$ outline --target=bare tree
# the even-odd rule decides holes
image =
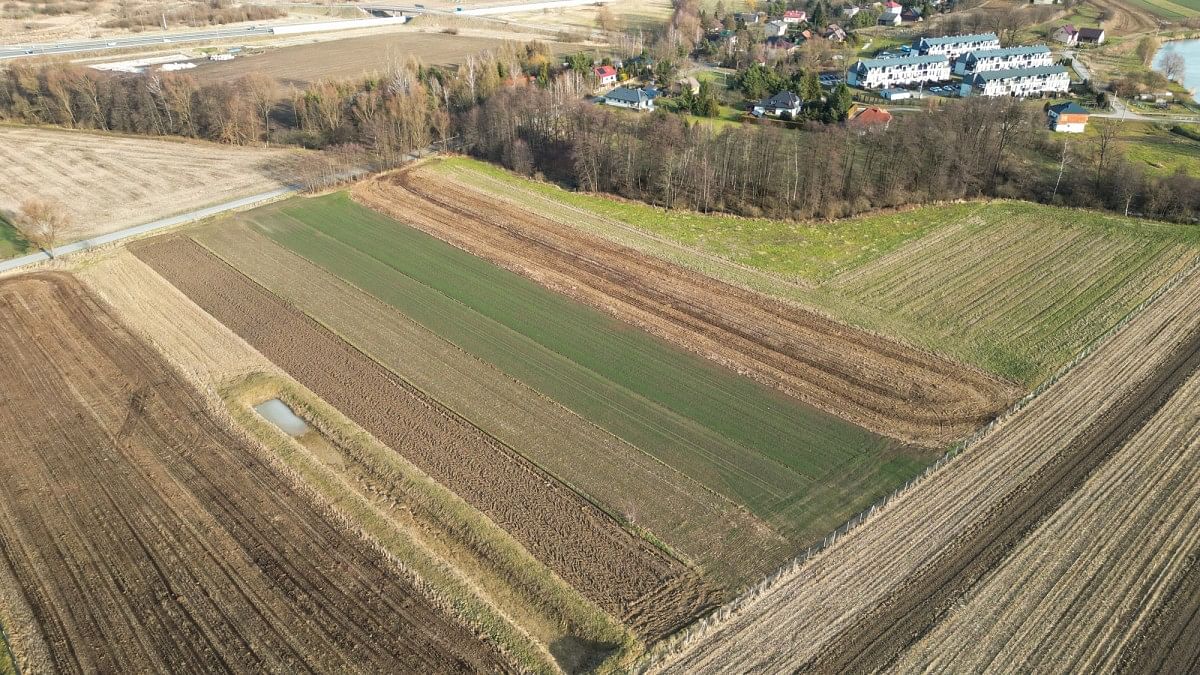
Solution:
[[[61,203],[50,199],[29,198],[21,203],[18,221],[21,231],[25,238],[53,257],[55,248],[62,233],[69,223],[69,216]]]
[[[1107,119],[1097,121],[1094,125],[1097,132],[1093,142],[1096,165],[1096,176],[1095,180],[1097,188],[1099,188],[1106,168],[1117,150],[1120,123]]]
[[[1150,66],[1156,53],[1160,47],[1160,43],[1157,37],[1152,35],[1147,35],[1140,39],[1136,47],[1135,53],[1138,57],[1144,66]]]
[[[1176,51],[1170,51],[1164,55],[1161,66],[1162,71],[1170,80],[1181,81],[1185,75],[1187,65],[1182,54]]]

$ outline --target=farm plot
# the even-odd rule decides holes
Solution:
[[[985,670],[1103,672],[1195,672],[1200,666],[1200,633],[1188,625],[1200,610],[1195,577],[1200,553],[1200,457],[1200,376],[1194,373],[1147,424],[1069,500],[1019,546],[978,589],[896,664],[903,673],[929,669],[979,672]]]
[[[130,330],[155,347],[170,364],[202,392],[214,410],[231,410],[236,424],[255,433],[262,445],[301,475],[308,486],[319,491],[336,512],[394,556],[457,615],[525,669],[541,673],[553,660],[569,671],[606,657],[618,663],[637,647],[633,636],[595,605],[587,601],[490,520],[312,394],[199,307],[124,247],[73,256],[77,276],[104,301]],[[273,397],[283,398],[335,447],[310,454],[277,437],[248,406]],[[309,468],[319,461],[323,469]]]
[[[662,671],[681,672],[812,669],[819,672],[868,671],[889,665],[934,626],[946,610],[973,597],[974,590],[1015,551],[1023,550],[1025,534],[1057,512],[1070,513],[1072,495],[1085,488],[1089,474],[1102,468],[1166,403],[1196,367],[1200,354],[1200,319],[1193,310],[1200,299],[1200,275],[1194,274],[1157,301],[1030,405],[1002,423],[980,443],[908,491],[831,548],[785,575],[783,579],[697,640],[692,641]],[[1126,509],[1134,502],[1130,495],[1107,496],[1103,508]],[[1166,459],[1180,448],[1163,445],[1153,456]],[[1189,492],[1181,490],[1162,499],[1179,499],[1189,509]],[[1115,627],[1125,618],[1119,612],[1099,619]],[[1179,630],[1180,623],[1164,621],[1166,635]],[[1170,611],[1192,611],[1185,601]]]
[[[71,215],[71,226],[61,234],[64,242],[90,237],[280,187],[289,180],[288,166],[296,151],[237,148],[195,141],[170,141],[54,130],[0,126],[0,165],[5,166],[5,180],[0,183],[0,221],[4,212],[15,212],[25,198],[38,197],[61,201]],[[0,222],[0,255],[4,255],[10,237]]]
[[[195,239],[268,290],[297,307],[430,396],[567,483],[620,520],[652,532],[674,552],[698,564],[724,584],[736,586],[768,571],[744,560],[763,560],[765,566],[788,555],[784,540],[771,532],[769,526],[698,484],[448,342],[378,300],[353,287],[254,231],[248,223],[265,213],[261,211],[233,221],[221,221],[193,235]],[[743,553],[740,565],[723,557],[732,549]]]
[[[1098,213],[1011,202],[943,205],[830,223],[789,223],[672,212],[597,196],[567,192],[468,159],[429,163],[427,169],[534,212],[740,286],[751,288],[979,367],[998,376],[1030,386],[1043,380],[1190,262],[1200,251],[1200,233],[1194,228],[1126,219]]]
[[[840,324],[826,318],[658,260],[519,208],[510,208],[471,188],[424,172],[404,170],[387,179],[368,182],[355,192],[359,200],[410,222],[433,235],[565,293],[782,390],[814,406],[882,434],[929,447],[941,447],[973,431],[1018,397],[1017,388],[973,369]]]
[[[199,305],[324,400],[500,525],[540,560],[587,597],[649,640],[663,636],[710,607],[717,598],[686,567],[621,529],[614,520],[498,442],[396,376],[294,308],[247,279],[192,240],[174,236],[155,239],[134,248],[136,254]]]
[[[288,670],[375,671],[402,668],[422,671],[509,670],[501,656],[436,610],[394,562],[336,524],[269,463],[208,413],[202,400],[148,346],[128,333],[74,278],[57,272],[15,277],[0,282],[0,372],[7,400],[0,410],[0,578],[13,578],[21,590],[5,589],[0,598],[17,598],[30,612],[33,625],[5,628],[45,648],[28,651],[15,644],[17,660],[27,672],[120,672],[190,670]],[[15,610],[7,601],[0,614],[10,618]]]
[[[258,231],[396,309],[434,333],[709,489],[748,509],[788,539],[793,550],[812,542],[858,509],[918,472],[929,457],[821,412],[647,334],[349,200],[343,193],[288,202],[247,213]],[[771,563],[746,557],[735,547],[717,554],[752,570]],[[574,486],[581,481],[565,477]]]

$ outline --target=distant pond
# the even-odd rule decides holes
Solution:
[[[1180,53],[1184,58],[1186,65],[1185,74],[1183,80],[1184,86],[1192,92],[1194,97],[1200,94],[1200,39],[1173,41],[1165,43],[1155,56],[1154,63],[1155,68],[1159,68],[1165,55],[1172,52]]]

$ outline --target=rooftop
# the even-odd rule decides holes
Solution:
[[[986,58],[1017,56],[1047,53],[1051,53],[1050,47],[1044,45],[1027,45],[1004,48],[973,51],[969,55],[977,59]]]
[[[922,38],[919,42],[929,45],[940,45],[979,42],[998,41],[998,36],[994,33],[984,33],[980,34],[968,34]]]
[[[915,65],[940,62],[945,63],[949,61],[945,55],[911,55],[902,57],[888,58],[864,59],[857,62],[868,68],[907,65]]]
[[[604,98],[629,103],[640,103],[654,98],[641,89],[632,89],[622,86],[614,89],[604,95]]]
[[[1074,102],[1067,102],[1052,106],[1048,109],[1056,114],[1082,114],[1086,115],[1090,114],[1088,110],[1080,106]]]
[[[985,81],[1000,80],[1024,77],[1035,77],[1067,72],[1066,67],[1058,65],[1027,68],[990,71],[974,74],[973,81]]]

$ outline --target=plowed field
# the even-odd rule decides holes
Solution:
[[[1016,387],[978,371],[696,273],[580,231],[427,172],[404,170],[389,178],[365,183],[355,193],[360,200],[445,240],[645,328],[665,338],[775,386],[819,408],[881,434],[929,447],[942,446],[973,431],[1018,397]]]
[[[1194,274],[1134,319],[1062,380],[943,470],[932,475],[718,627],[692,643],[665,669],[671,672],[768,671],[865,672],[932,658],[929,652],[906,653],[923,638],[965,640],[965,663],[949,657],[942,664],[951,671],[972,671],[971,663],[1001,648],[1023,651],[1010,664],[1017,670],[1104,670],[1094,653],[1118,646],[1105,642],[1117,638],[1128,647],[1108,656],[1108,664],[1186,669],[1196,658],[1194,640],[1178,640],[1172,654],[1157,640],[1186,635],[1196,620],[1194,544],[1195,497],[1193,489],[1141,490],[1137,477],[1118,477],[1141,464],[1161,463],[1183,481],[1194,466],[1170,467],[1194,442],[1195,398],[1179,387],[1195,373],[1200,359],[1200,275]],[[1063,565],[1106,565],[1104,534],[1121,532],[1127,512],[1148,527],[1153,523],[1182,543],[1166,553],[1131,549],[1108,564],[1143,568],[1134,583],[1147,591],[1124,609],[1111,607],[1130,586],[1116,582],[1113,594],[1088,591],[1088,582],[1068,574],[1057,597],[1034,583],[1016,581],[1012,575],[1061,573]],[[1046,611],[1066,612],[1070,630],[1057,631],[1027,617],[1005,620],[1014,612],[1053,597]],[[959,606],[1009,593],[1019,596],[961,616],[968,621],[939,631],[938,625]],[[1082,529],[1054,534],[1054,523],[1088,508],[1102,513],[1066,529],[1096,527],[1094,536]],[[1053,652],[1069,654],[1081,668],[1036,660]],[[1037,646],[1023,644],[1024,633],[1049,630]],[[1060,555],[1052,547],[1062,547],[1061,556],[1043,566],[1035,558]],[[992,631],[987,639],[969,639],[969,631]],[[1124,530],[1132,537],[1147,534],[1136,524]],[[1162,424],[1179,428],[1167,433]]]
[[[0,379],[4,384],[0,426],[0,579],[13,578],[21,590],[5,589],[0,598],[19,597],[34,626],[5,626],[15,636],[31,635],[39,648],[26,651],[17,643],[17,657],[28,672],[317,671],[340,672],[508,670],[500,656],[434,609],[389,559],[334,523],[274,468],[207,413],[202,400],[148,346],[130,334],[69,275],[39,273],[0,281]],[[13,616],[15,607],[5,605],[0,615]]]
[[[717,598],[686,567],[624,531],[614,520],[508,448],[483,433],[289,305],[249,280],[188,238],[160,238],[135,248],[135,253],[203,308],[300,382],[495,521],[579,591],[647,638],[661,637],[711,606]]]

